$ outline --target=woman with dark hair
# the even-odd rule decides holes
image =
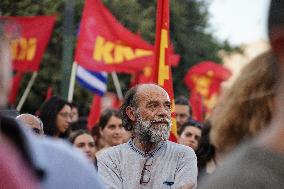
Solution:
[[[73,145],[75,147],[82,151],[84,153],[85,153],[88,159],[95,163],[96,158],[95,157],[95,153],[96,151],[95,146],[95,142],[92,136],[88,131],[81,129],[76,131],[75,131],[71,133],[68,139]]]
[[[179,144],[182,144],[190,147],[195,151],[197,150],[199,146],[199,142],[202,134],[202,124],[192,119],[190,119],[182,125],[178,133],[179,135],[177,140]]]
[[[118,110],[110,109],[106,109],[102,114],[99,121],[98,125],[99,127],[99,131],[101,136],[104,141],[105,145],[103,149],[121,144],[124,142],[124,135],[126,135],[126,132],[122,125],[122,121]]]
[[[69,128],[71,121],[71,107],[70,103],[66,101],[59,97],[54,96],[42,104],[42,105],[39,112],[39,117],[42,121],[44,126],[44,132],[46,135],[54,137],[67,138],[69,133]]]

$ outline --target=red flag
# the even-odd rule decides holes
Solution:
[[[17,17],[9,16],[7,17],[3,15],[0,19],[6,22],[11,22],[14,26],[18,27],[20,35],[18,39],[12,40],[11,45],[13,65],[13,69],[18,71],[27,72],[33,72],[38,70],[39,68],[40,61],[42,57],[50,37],[55,21],[56,17],[54,16],[25,16]]]
[[[219,94],[220,88],[221,83],[226,80],[231,76],[231,72],[227,69],[222,66],[211,61],[205,61],[196,65],[189,69],[184,79],[186,85],[190,91],[191,95],[191,99],[190,100],[192,104],[193,117],[199,121],[203,120],[206,114],[210,113],[216,102]]]
[[[136,70],[143,69],[146,63],[153,62],[153,46],[144,41],[140,36],[132,33],[120,24],[99,0],[86,0],[80,27],[75,57],[76,62],[88,70],[97,71],[113,71],[132,72]]]
[[[154,61],[154,46],[146,42],[138,35],[131,32],[118,22],[115,18],[99,0],[86,0],[80,27],[77,46],[75,54],[75,58],[76,62],[86,69],[94,71],[104,71],[109,72],[113,71],[131,73],[141,70],[146,66],[152,65]],[[178,62],[177,55],[172,58],[176,64]],[[173,50],[171,50],[172,54]]]
[[[87,127],[90,132],[92,129],[98,121],[100,117],[101,113],[101,96],[95,94],[93,98],[92,104],[90,110],[90,111],[87,122]]]
[[[191,91],[190,95],[190,99],[189,99],[192,109],[192,115],[193,119],[198,120],[196,121],[202,122],[205,116],[205,110],[206,112],[204,105],[203,106],[204,102],[203,104],[203,98],[199,93],[195,91]]]
[[[52,87],[49,86],[46,93],[45,101],[49,100],[52,96],[53,91],[52,93]]]
[[[172,104],[173,109],[172,110],[172,123],[170,140],[175,141],[176,141],[177,133],[176,119],[174,115],[174,97],[172,79],[171,67],[169,61],[169,50],[170,46],[169,41],[169,23],[170,25],[169,18],[169,0],[158,0],[157,7],[156,27],[155,50],[155,63],[153,67],[153,70],[154,78],[157,84],[163,87],[168,93],[170,97]]]
[[[149,66],[148,66],[143,69],[144,70],[138,71],[134,74],[133,73],[132,79],[130,85],[130,87],[134,86],[138,84],[147,83],[151,83],[155,82],[153,80],[153,69]]]
[[[9,100],[8,98],[9,104],[15,104],[19,88],[20,88],[20,84],[22,79],[24,75],[23,72],[17,72],[12,79],[12,86],[9,93]]]

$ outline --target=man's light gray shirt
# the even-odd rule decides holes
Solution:
[[[131,139],[128,142],[108,149],[97,157],[98,163],[98,172],[103,177],[104,181],[108,186],[108,188],[123,189],[130,189],[147,188],[151,189],[176,188],[186,185],[190,185],[196,188],[197,178],[197,159],[193,150],[189,147],[168,141],[160,143],[156,149],[146,154],[138,149],[133,143]],[[147,183],[143,184],[140,184],[141,177],[143,168],[146,161],[147,161],[143,179]]]

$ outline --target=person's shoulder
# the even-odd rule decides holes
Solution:
[[[169,141],[167,141],[167,148],[173,153],[177,154],[179,156],[183,156],[187,157],[194,158],[196,159],[196,155],[193,149],[187,146],[173,142]]]
[[[73,156],[74,149],[68,142],[63,140],[64,139],[57,139],[48,137],[44,137],[40,138],[37,137],[39,145],[40,146],[37,146],[45,149],[45,153],[50,153],[54,151],[55,152],[59,155],[64,154],[70,155],[71,153]]]
[[[84,155],[80,153],[77,153],[77,151],[68,142],[61,139],[55,139],[47,137],[41,137],[43,138],[36,137],[33,139],[36,143],[37,144],[33,145],[34,153],[37,154],[38,160],[42,162],[49,162],[48,158],[52,159],[56,159],[57,163],[62,161],[62,165],[70,165],[84,167],[86,168],[89,167],[88,161]],[[52,166],[52,161],[51,164]]]
[[[214,173],[214,174],[204,178],[200,184],[201,188],[248,188],[267,188],[266,185],[268,185],[268,188],[278,188],[271,186],[276,184],[274,179],[274,183],[270,182],[267,178],[275,178],[274,173],[273,173],[277,168],[270,172],[268,167],[264,165],[268,162],[266,161],[271,161],[271,157],[265,155],[266,151],[260,147],[257,146],[253,143],[244,143],[229,154],[225,158],[223,163]],[[226,178],[225,180],[222,178]]]
[[[128,144],[126,143],[125,143],[115,146],[107,148],[103,150],[98,154],[96,155],[98,160],[108,158],[106,157],[111,157],[113,158],[119,156],[128,146]]]
[[[35,155],[37,156],[35,160],[37,165],[42,168],[47,173],[47,177],[44,182],[44,185],[48,186],[48,188],[54,188],[50,186],[53,186],[59,188],[58,186],[71,187],[77,188],[78,187],[91,188],[97,186],[102,187],[102,184],[93,166],[87,159],[83,154],[77,152],[70,144],[65,141],[58,139],[57,140],[49,138],[39,138],[35,141],[38,144],[34,146]],[[64,171],[70,176],[65,178],[61,178]],[[78,179],[71,179],[76,177]]]

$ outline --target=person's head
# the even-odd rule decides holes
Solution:
[[[0,24],[0,108],[3,107],[5,107],[7,103],[7,99],[10,86],[11,85],[9,85],[12,72],[11,67],[11,56],[10,52],[9,41],[5,34],[4,30],[5,26],[5,22],[1,21]]]
[[[191,147],[195,152],[199,146],[199,142],[202,135],[202,124],[192,119],[188,119],[190,120],[188,121],[182,125],[180,131],[178,139],[178,143]]]
[[[71,123],[75,123],[79,121],[79,114],[78,107],[73,103],[71,103]]]
[[[283,70],[284,62],[284,48],[283,50],[284,42],[284,2],[279,0],[271,0],[269,12],[268,23],[268,32],[271,46],[274,52],[281,63],[282,64],[282,68]]]
[[[102,114],[99,120],[98,127],[99,125],[100,134],[107,146],[113,146],[124,143],[123,142],[123,139],[124,129],[122,126],[122,121],[120,117],[120,115],[118,111],[113,109],[106,109]]]
[[[278,82],[279,75],[278,72],[278,68],[273,55],[271,52],[265,52],[254,59],[247,65],[243,69],[233,85],[226,93],[224,97],[215,108],[211,116],[212,128],[210,135],[212,142],[219,151],[229,151],[236,145],[243,141],[243,140],[256,135],[262,128],[266,127],[271,120],[274,110],[274,99]]]
[[[125,129],[132,132],[133,136],[138,139],[142,143],[158,143],[168,139],[171,125],[171,104],[169,96],[165,90],[159,86],[154,84],[142,84],[136,86],[132,88],[126,93],[125,97],[124,102],[121,107],[121,112],[123,121],[123,125]]]
[[[73,146],[79,149],[86,154],[87,158],[94,162],[95,158],[95,151],[96,153],[95,143],[93,138],[90,133],[85,130],[78,130],[73,132],[72,132],[69,137],[69,141],[73,144]]]
[[[183,96],[180,96],[175,99],[175,107],[176,119],[178,131],[180,129],[182,125],[188,121],[191,116],[191,107],[187,98]]]
[[[42,121],[44,125],[44,131],[46,135],[58,137],[67,137],[68,131],[70,125],[71,119],[71,108],[70,103],[66,101],[59,97],[54,96],[42,104],[42,105],[39,112],[39,117]]]
[[[44,133],[43,128],[43,124],[41,120],[37,117],[31,114],[22,114],[18,116],[17,115],[16,119],[24,123],[33,130],[36,134],[41,135],[45,134]]]

